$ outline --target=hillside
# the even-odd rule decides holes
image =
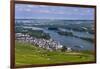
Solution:
[[[93,61],[94,60],[94,56],[90,53],[84,52],[79,53],[81,52],[68,52],[54,51],[51,52],[46,50],[32,45],[27,43],[21,43],[16,41],[16,47],[15,51],[16,55],[15,53],[16,58],[15,56],[16,62],[16,64],[17,66],[22,65],[39,64],[51,64],[58,63],[73,62],[78,62]]]

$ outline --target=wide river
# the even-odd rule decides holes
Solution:
[[[46,33],[50,33],[49,34],[53,40],[58,41],[56,42],[61,42],[59,43],[68,47],[70,47],[74,49],[81,50],[94,50],[94,43],[90,42],[86,40],[81,39],[73,36],[66,36],[58,34],[56,30],[49,30],[46,28],[30,27],[25,27],[24,25],[24,28],[32,28],[34,30],[42,30]],[[73,31],[73,34],[76,36],[83,37],[94,38],[94,36],[93,35],[88,33],[89,32],[83,32]],[[66,30],[69,31],[71,30]],[[65,30],[64,28],[63,30]]]
[[[59,35],[57,32],[57,31],[45,29],[43,29],[44,32],[49,33],[49,34],[53,40],[60,42],[60,44],[64,45],[68,47],[75,48],[73,49],[87,50],[94,50],[94,44],[93,43],[86,40],[85,40],[71,36],[67,36]],[[93,35],[85,32],[81,32],[73,31],[73,33],[74,35],[84,37],[93,38]],[[77,47],[80,46],[82,47]]]

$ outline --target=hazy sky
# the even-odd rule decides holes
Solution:
[[[26,18],[31,19],[60,19],[75,20],[93,20],[94,18],[94,8],[86,8],[72,7],[57,6],[52,6],[40,5],[36,5],[22,4],[16,4],[15,7],[15,18],[18,19],[25,19],[23,18],[28,19]]]

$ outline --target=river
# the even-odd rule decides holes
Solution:
[[[94,44],[93,43],[86,40],[85,40],[71,36],[66,36],[60,35],[56,32],[58,31],[52,30],[44,29],[42,30],[46,33],[50,33],[49,34],[53,40],[60,42],[61,44],[66,46],[69,47],[82,50],[94,50]],[[81,32],[73,31],[74,34],[78,36],[82,36],[90,38],[94,36],[90,34],[85,32]],[[76,47],[78,46],[82,46],[82,48]]]

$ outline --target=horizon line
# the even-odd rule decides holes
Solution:
[[[40,19],[43,20],[75,20],[73,19]],[[33,19],[24,18],[26,19],[23,18],[19,19],[20,18],[15,18],[15,20],[35,20]],[[77,20],[91,20],[89,19],[74,19]]]

